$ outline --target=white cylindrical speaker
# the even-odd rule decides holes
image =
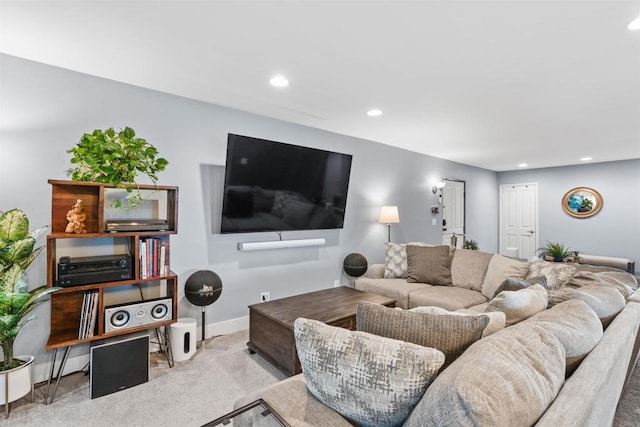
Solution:
[[[196,343],[197,321],[193,318],[179,318],[177,322],[170,325],[169,334],[173,359],[175,361],[183,361],[192,357],[196,351]]]

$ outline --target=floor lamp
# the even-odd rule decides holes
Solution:
[[[382,206],[380,212],[378,220],[379,223],[383,223],[387,224],[388,228],[388,242],[391,241],[390,237],[391,223],[399,223],[399,214],[397,206]]]

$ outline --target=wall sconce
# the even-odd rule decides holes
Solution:
[[[378,220],[379,223],[386,223],[388,226],[388,242],[390,242],[390,231],[392,223],[399,223],[399,214],[397,206],[382,206],[380,212]]]
[[[437,192],[442,190],[445,186],[445,182],[443,181],[439,181],[432,186],[432,190],[433,194],[436,194]]]

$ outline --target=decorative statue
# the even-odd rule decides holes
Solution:
[[[76,203],[72,207],[66,214],[66,218],[68,222],[65,232],[70,233],[80,234],[87,233],[86,224],[86,215],[83,208],[81,199],[77,199]]]

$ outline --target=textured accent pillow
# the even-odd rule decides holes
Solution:
[[[533,323],[517,330],[507,328],[474,344],[453,364],[438,375],[405,423],[404,427],[445,426],[533,426],[557,395],[565,379],[565,351],[557,337],[539,325]]]
[[[347,418],[363,426],[400,426],[421,398],[443,364],[445,357],[443,353],[435,349],[364,333],[331,326],[315,320],[300,318],[293,324],[297,350],[308,389],[318,399]]]
[[[516,291],[503,291],[490,301],[485,309],[485,312],[498,311],[504,312],[506,316],[506,325],[509,326],[526,319],[546,309],[548,305],[548,297],[546,289],[537,284],[530,287]]]
[[[513,278],[506,278],[503,282],[498,288],[495,293],[498,294],[502,291],[515,291],[527,288],[535,284],[539,284],[545,288],[546,288],[546,278],[543,276],[538,276],[528,279],[524,280]]]
[[[554,306],[564,301],[574,299],[578,299],[587,303],[596,313],[605,328],[625,306],[625,300],[617,289],[611,286],[605,285],[588,285],[577,288],[565,287],[549,292],[549,306]]]
[[[398,310],[367,302],[362,301],[357,304],[356,317],[356,327],[358,331],[368,332],[376,335],[409,342],[427,347],[435,348],[443,352],[446,358],[445,367],[450,364],[472,344],[481,338],[484,330],[489,322],[489,318],[485,316],[467,316],[431,314],[411,312],[406,310]]]
[[[518,329],[529,322],[535,322],[553,333],[560,341],[565,349],[566,357],[566,376],[571,375],[581,362],[598,343],[603,335],[603,327],[598,317],[591,307],[583,301],[575,299],[563,302],[539,313],[520,324],[513,327]]]
[[[461,316],[486,316],[489,318],[489,322],[482,334],[482,339],[504,328],[506,324],[506,315],[502,312],[498,311],[481,313],[477,312],[473,312],[470,310],[450,311],[440,307],[434,306],[420,306],[409,309],[408,311],[420,313],[435,314],[460,315]]]
[[[507,278],[511,277],[520,279],[524,279],[529,269],[529,263],[506,257],[498,254],[494,254],[489,264],[482,286],[481,291],[488,299],[492,299],[495,295],[498,288]]]
[[[481,291],[482,286],[488,266],[493,254],[488,253],[476,250],[464,249],[457,249],[454,253],[451,265],[451,272],[452,284],[457,287]]]
[[[538,276],[545,276],[547,279],[547,288],[550,290],[560,289],[572,276],[576,271],[576,266],[572,264],[567,263],[540,261],[530,263],[527,278]]]
[[[442,285],[447,286],[452,284],[451,280],[450,259],[450,250],[449,246],[436,246],[430,247],[424,246],[406,245],[407,261],[407,282],[414,283],[426,283],[434,285]]]
[[[385,243],[385,265],[384,278],[407,278],[407,257],[405,248],[407,244],[387,242],[389,243]]]

